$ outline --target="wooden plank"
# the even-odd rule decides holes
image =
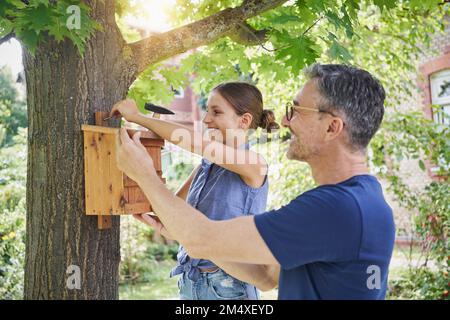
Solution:
[[[99,170],[99,164],[100,158],[98,142],[98,133],[94,132],[89,132],[91,133],[87,133],[87,142],[85,152],[85,159],[86,163],[85,170],[85,183],[87,187],[86,197],[86,206],[87,204],[86,213],[88,215],[100,215],[100,209],[98,205],[98,199],[101,192],[101,186],[100,182],[98,178],[100,173]]]
[[[110,181],[109,190],[111,196],[112,212],[113,215],[119,215],[124,213],[125,198],[124,197],[124,180],[123,178],[124,174],[118,169],[116,159],[116,135],[108,135],[107,138],[108,154],[107,154],[109,162],[109,177]]]
[[[159,136],[152,131],[148,130],[139,130],[141,132],[141,139],[146,139],[153,140],[152,143],[163,146],[164,144],[164,140]],[[134,134],[134,133],[138,131],[138,130],[128,129],[127,130],[131,138]]]
[[[112,227],[112,219],[110,215],[99,215],[97,220],[98,225],[98,229],[102,230],[109,229]]]
[[[98,132],[108,134],[116,134],[119,130],[119,128],[112,128],[107,126],[107,122],[104,122],[103,119],[97,119],[101,122],[106,124],[91,125],[83,124],[81,126],[81,131]],[[151,131],[147,131],[139,130],[141,133],[141,139],[145,140],[145,144],[146,143],[153,145],[164,146],[164,140],[160,137]],[[132,129],[126,129],[131,138],[137,131]],[[104,112],[96,112],[96,114],[101,114]]]
[[[110,134],[115,134],[120,129],[116,128],[112,128],[104,126],[98,125],[92,125],[82,124],[81,126],[81,130],[83,131],[96,132]]]
[[[103,210],[101,205],[101,201],[103,201],[102,195],[103,193],[103,189],[106,185],[101,185],[98,190],[102,190],[101,194],[99,194],[100,208],[102,209],[99,209],[100,213],[98,216],[98,227],[100,230],[104,230],[109,229],[112,227],[112,220],[111,215],[103,215],[102,212]],[[95,115],[95,121],[96,125],[101,126],[103,126],[103,128],[107,127],[107,122],[102,119],[104,119],[108,116],[108,112],[96,112]],[[100,162],[97,163],[101,169],[104,165]],[[102,180],[104,179],[99,179],[98,178],[97,183],[103,183]],[[105,134],[112,134],[114,137],[114,133],[111,133],[105,132]],[[117,133],[117,128],[115,132]],[[109,167],[108,165],[108,169],[109,171]]]
[[[162,170],[161,155],[161,148],[159,147],[155,147],[151,146],[153,147],[146,147],[147,151],[151,157],[153,161],[155,169],[158,171]]]
[[[149,212],[151,212],[151,205],[148,200],[143,191],[137,186],[130,186],[125,188],[126,192],[128,192],[128,196],[129,202],[125,204],[125,210],[124,214],[130,215],[133,214],[139,214]],[[166,179],[161,176],[163,172],[159,171],[158,175],[163,183],[166,183]]]
[[[141,135],[141,143],[146,147],[160,147],[160,148],[164,147],[164,140],[161,139],[163,138],[156,138],[150,139],[146,137]]]
[[[150,204],[147,202],[140,202],[142,203],[126,204],[125,207],[125,214],[140,214],[150,212],[152,211]]]
[[[85,177],[84,181],[85,187],[85,207],[87,215],[95,214],[95,206],[94,197],[95,187],[94,171],[93,167],[95,162],[94,157],[93,151],[91,149],[90,145],[92,141],[95,141],[94,133],[90,132],[84,132],[84,173]]]
[[[138,184],[133,180],[125,175],[124,174],[123,183],[125,190],[127,190],[131,187],[138,187]],[[157,174],[161,179],[164,182],[162,183],[166,183],[166,181],[162,176],[162,171],[160,170],[156,170]],[[128,200],[130,198],[126,197],[124,197]]]
[[[129,203],[130,202],[129,193],[129,188],[125,186],[124,187],[124,193],[125,205]],[[124,213],[125,215],[125,212]]]
[[[135,195],[136,199],[135,201],[136,203],[145,202],[149,202],[147,198],[142,190],[143,189],[137,188],[136,189],[136,197]]]
[[[96,133],[98,143],[99,161],[97,171],[98,169],[98,180],[100,184],[99,191],[100,189],[99,197],[97,200],[99,210],[101,215],[112,215],[112,197],[110,192],[109,187],[111,183],[110,178],[110,170],[109,159],[108,154],[109,150],[107,135],[99,132],[100,133]]]
[[[126,188],[128,189],[128,204],[134,204],[136,201],[135,193],[135,189],[139,187],[135,186],[134,187],[130,187]]]
[[[139,185],[135,182],[135,181],[128,177],[129,176],[124,175],[124,179],[123,180],[124,186],[125,188],[130,187],[134,187]]]
[[[149,212],[148,211],[151,206],[141,189],[137,186],[134,187],[127,187],[127,188],[129,195],[129,201],[125,206],[125,214],[137,214],[145,212]]]

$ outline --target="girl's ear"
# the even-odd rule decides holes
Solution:
[[[253,120],[253,116],[249,113],[244,113],[240,118],[240,128],[243,129],[249,129]]]

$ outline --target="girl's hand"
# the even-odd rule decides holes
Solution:
[[[128,121],[132,121],[131,119],[132,117],[140,114],[140,113],[136,104],[134,100],[130,99],[126,99],[116,103],[113,107],[110,113],[110,117],[118,117],[122,116]]]
[[[174,239],[163,225],[158,217],[154,215],[144,214],[134,214],[133,217],[138,220],[154,228],[158,234],[160,234],[165,237],[165,238],[170,240],[174,240]]]

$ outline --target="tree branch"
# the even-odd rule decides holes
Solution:
[[[245,0],[240,6],[233,8],[228,8],[203,19],[167,32],[152,36],[130,44],[136,64],[137,73],[141,73],[150,65],[186,51],[190,49],[209,44],[221,38],[239,30],[241,24],[248,19],[281,5],[288,0]],[[263,37],[263,32],[262,30],[259,37]]]
[[[14,32],[10,32],[10,33],[1,38],[0,39],[0,45],[1,45],[6,42],[8,41],[14,37],[15,37],[15,33]]]
[[[258,30],[255,29],[245,22],[243,22],[238,24],[237,28],[228,35],[232,40],[240,44],[245,45],[262,45],[266,40],[267,35],[269,31],[268,29]]]

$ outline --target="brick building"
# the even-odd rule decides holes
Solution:
[[[443,116],[443,113],[450,117],[450,17],[446,17],[447,24],[444,33],[435,35],[432,40],[430,48],[425,50],[417,62],[417,73],[413,75],[418,90],[412,90],[413,95],[400,106],[401,111],[416,110],[422,110],[425,117],[432,119],[436,122],[448,126],[450,121]],[[418,160],[403,160],[400,167],[401,175],[405,182],[411,187],[416,190],[422,189],[432,181],[440,179],[436,174],[436,170],[430,162],[426,161],[426,171],[419,169]],[[411,233],[411,216],[415,212],[409,212],[403,208],[399,207],[390,194],[386,193],[389,203],[393,207],[398,233],[398,243],[402,243],[409,240]],[[436,105],[439,107],[433,110],[430,105]]]

